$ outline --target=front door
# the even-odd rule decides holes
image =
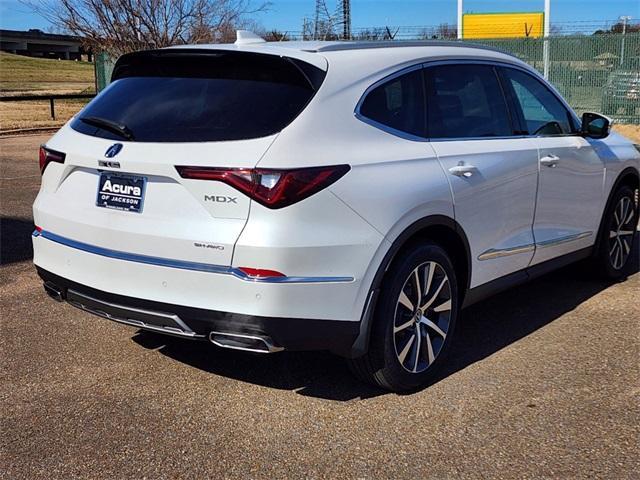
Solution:
[[[604,165],[588,140],[577,134],[577,126],[571,114],[558,98],[540,81],[527,72],[506,67],[502,71],[505,85],[515,98],[516,109],[523,129],[532,136],[538,148],[539,166],[539,182],[533,231],[536,249],[532,265],[593,245],[596,239],[600,218],[594,213],[603,200],[603,185]]]

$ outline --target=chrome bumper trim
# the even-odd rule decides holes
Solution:
[[[347,283],[355,281],[353,277],[309,277],[295,276],[273,277],[253,277],[234,267],[178,260],[125,252],[109,249],[88,244],[70,239],[45,230],[35,230],[32,235],[36,237],[41,237],[68,247],[94,254],[116,259],[158,266],[218,274],[231,275],[244,281],[263,283]]]

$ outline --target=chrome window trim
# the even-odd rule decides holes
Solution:
[[[555,88],[552,84],[547,81],[532,67],[503,60],[477,59],[466,57],[441,59],[422,60],[418,63],[405,67],[378,80],[369,86],[361,96],[355,107],[354,114],[357,119],[387,133],[407,140],[423,142],[465,141],[519,139],[555,138],[560,137],[582,137],[578,132],[553,136],[531,135],[515,135],[488,137],[421,137],[406,133],[375,121],[363,115],[360,111],[361,105],[372,90],[385,83],[414,70],[425,69],[442,65],[457,65],[464,64],[489,65],[501,68],[510,68],[518,70],[533,77],[542,83],[570,114],[577,130],[582,125],[579,117]],[[513,115],[509,106],[506,101],[509,113]],[[429,105],[425,102],[427,109]]]
[[[294,276],[272,277],[252,277],[235,267],[178,260],[124,252],[96,246],[70,239],[45,230],[39,231],[33,231],[33,237],[41,237],[65,246],[93,254],[115,259],[158,266],[233,276],[244,281],[260,283],[349,283],[355,281],[354,277],[312,277]]]

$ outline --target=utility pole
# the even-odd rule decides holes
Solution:
[[[314,32],[313,39],[318,41],[320,34],[319,25],[320,21],[323,11],[323,6],[326,10],[323,0],[316,0],[315,12],[314,21]]]
[[[543,64],[544,78],[548,80],[549,75],[550,53],[550,47],[548,38],[550,31],[550,4],[551,0],[545,0],[544,19],[544,30],[543,53]]]
[[[625,39],[627,22],[631,20],[632,17],[628,16],[622,16],[618,18],[623,22],[623,28],[622,35],[621,46],[620,65],[622,66],[624,61],[625,49]]]
[[[457,9],[457,38],[462,40],[463,36],[462,26],[463,20],[463,0],[458,0]]]
[[[342,0],[343,38],[345,40],[351,40],[351,19],[350,4],[350,0]]]

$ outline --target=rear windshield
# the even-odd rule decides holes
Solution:
[[[271,135],[282,130],[305,108],[324,78],[324,71],[307,63],[285,57],[241,52],[164,50],[125,55],[117,62],[110,86],[87,105],[73,121],[71,127],[79,132],[98,137],[143,142],[188,142],[225,141],[258,138]]]

